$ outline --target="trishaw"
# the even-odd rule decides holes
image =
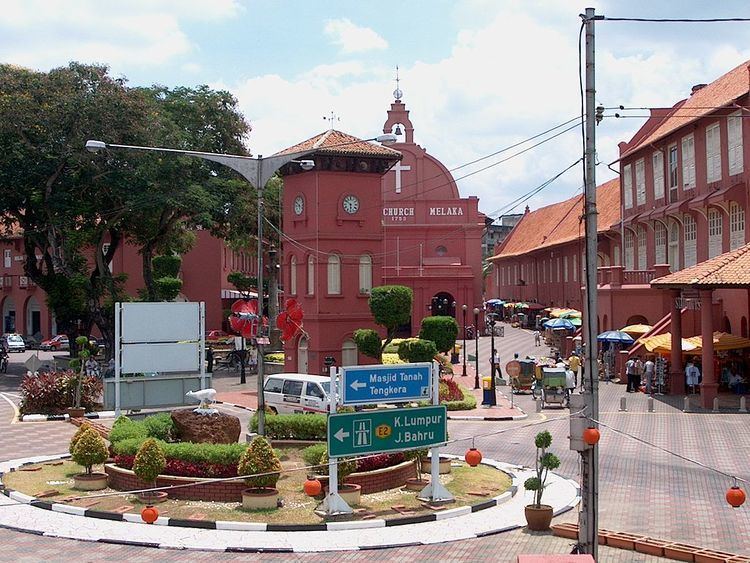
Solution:
[[[516,394],[529,392],[533,394],[533,388],[535,380],[535,362],[531,360],[518,360],[520,367],[519,374],[511,377],[512,393]]]
[[[557,404],[563,407],[568,407],[569,395],[566,386],[566,377],[565,368],[561,367],[549,367],[543,366],[542,369],[543,378],[541,382],[541,394],[542,408],[552,404]]]

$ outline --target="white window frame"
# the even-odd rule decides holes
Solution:
[[[707,215],[708,227],[708,258],[712,258],[722,253],[723,249],[723,217],[721,212],[717,209],[713,207],[709,207]]]
[[[328,295],[341,295],[341,258],[335,254],[328,255],[327,266],[327,291]]]
[[[313,255],[309,255],[307,261],[307,295],[315,295],[315,260]]]
[[[742,206],[733,201],[730,204],[730,250],[734,250],[745,244],[745,212]]]
[[[743,124],[742,111],[731,114],[727,117],[728,153],[728,163],[729,175],[735,175],[744,172],[743,135]]]
[[[668,161],[669,195],[670,193],[669,203],[673,203],[678,197],[679,178],[679,160],[678,145],[676,144],[669,145],[667,151]]]
[[[642,225],[638,225],[637,230],[637,236],[638,270],[646,270],[647,266],[647,235],[646,228]]]
[[[722,176],[721,169],[721,158],[720,123],[716,122],[706,127],[706,179],[708,183],[720,181]]]
[[[563,259],[563,279],[564,283],[569,281],[568,256],[564,256]]]
[[[577,282],[578,280],[578,258],[577,254],[574,254],[572,258],[573,258],[572,269],[572,274],[573,282]]]
[[[4,252],[4,268],[8,269],[12,267],[12,250],[10,249],[5,249]]]
[[[625,209],[629,209],[633,207],[632,186],[632,168],[630,164],[628,164],[623,167],[623,200]]]
[[[613,248],[613,257],[612,264],[615,266],[620,266],[621,258],[620,246],[616,244]]]
[[[644,158],[638,159],[635,164],[635,169],[636,203],[638,206],[646,204],[646,192],[645,169],[645,162]]]
[[[691,134],[681,139],[682,161],[682,169],[683,189],[687,190],[695,188],[696,183],[695,166],[695,145],[694,136]]]
[[[293,255],[290,259],[289,267],[290,269],[289,273],[290,279],[290,286],[289,290],[291,295],[297,295],[297,257]]]
[[[679,248],[680,232],[679,225],[675,220],[668,229],[668,263],[672,272],[680,270],[680,255]]]
[[[559,256],[556,260],[556,282],[560,284],[561,278],[561,260]]]
[[[689,268],[697,263],[697,227],[695,219],[690,214],[685,214],[683,217],[683,263],[685,268]]]
[[[664,158],[661,151],[655,151],[652,155],[652,171],[653,187],[654,199],[656,200],[664,198],[665,191],[664,172]]]
[[[667,230],[663,222],[657,221],[654,227],[655,249],[655,264],[663,264],[667,263]]]
[[[625,270],[634,270],[634,246],[633,233],[629,229],[625,231],[624,243],[625,247]]]
[[[361,294],[370,294],[372,289],[372,257],[368,254],[362,254],[359,259],[359,290]]]

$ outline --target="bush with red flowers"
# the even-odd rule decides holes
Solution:
[[[464,395],[458,384],[455,380],[446,378],[441,378],[439,382],[439,399],[441,403],[452,401],[463,401]]]
[[[401,463],[405,460],[403,452],[391,453],[393,454],[384,453],[356,460],[356,472],[367,472],[394,466]]]
[[[209,463],[188,461],[171,458],[167,458],[165,467],[162,474],[167,475],[187,477],[210,478],[216,478],[233,477],[237,476],[237,468],[236,464],[215,464]],[[135,455],[116,455],[114,458],[115,464],[126,469],[132,469]]]
[[[35,374],[27,374],[23,379],[21,385],[21,397],[20,407],[21,414],[60,414],[65,412],[68,407],[74,406],[76,390],[79,374],[70,370]],[[93,411],[97,405],[102,392],[102,381],[95,376],[83,376],[81,395],[81,406],[88,412]]]

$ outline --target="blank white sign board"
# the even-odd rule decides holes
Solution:
[[[187,343],[126,344],[122,346],[121,367],[121,373],[177,372],[193,372],[200,371],[199,348],[199,343],[195,342]]]
[[[134,343],[173,342],[191,340],[200,340],[200,304],[191,302],[178,303],[170,302],[150,302],[148,303],[122,303],[122,321],[121,336],[123,344]]]

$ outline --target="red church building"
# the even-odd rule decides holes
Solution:
[[[469,312],[482,303],[481,243],[484,221],[476,197],[461,198],[451,173],[413,140],[414,129],[398,89],[382,130],[398,135],[398,142],[385,146],[365,142],[333,129],[296,145],[282,152],[315,151],[304,158],[312,159],[316,166],[307,172],[294,162],[281,169],[285,179],[284,196],[283,286],[287,296],[294,297],[303,305],[305,333],[285,345],[287,371],[323,373],[325,356],[332,356],[338,365],[354,365],[368,360],[358,354],[352,333],[359,328],[375,328],[368,304],[371,288],[380,285],[406,285],[415,291],[410,324],[403,332],[415,335],[425,315],[454,315],[462,325],[464,306]]]

